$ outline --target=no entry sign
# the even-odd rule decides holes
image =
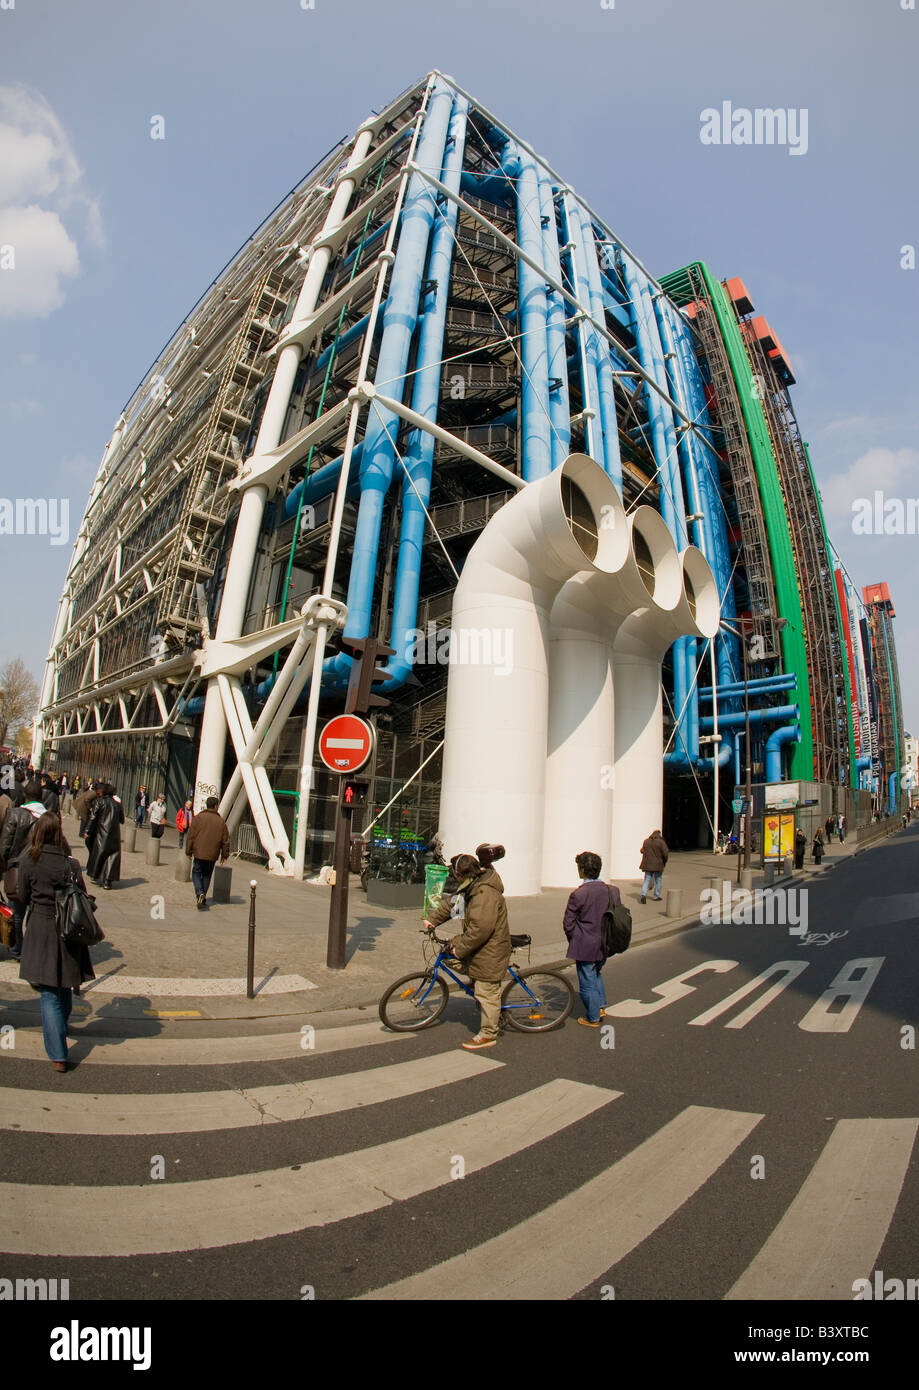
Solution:
[[[372,726],[362,719],[354,715],[341,715],[331,720],[322,731],[319,740],[319,754],[322,761],[331,771],[341,774],[353,773],[363,766],[371,756],[374,736]]]

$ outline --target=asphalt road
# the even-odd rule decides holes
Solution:
[[[240,1034],[239,1025],[167,1034],[187,1040],[236,1033],[219,1061],[195,1040],[179,1045],[181,1065],[159,1053],[145,1066],[134,1042],[93,1048],[71,1073],[59,1078],[24,1037],[0,1051],[3,1176],[0,1197],[0,1277],[69,1279],[70,1299],[352,1299],[376,1292],[398,1298],[535,1298],[595,1300],[852,1299],[855,1278],[919,1279],[919,1173],[914,1142],[919,1119],[919,1007],[919,830],[918,826],[808,884],[806,934],[776,923],[722,924],[699,928],[612,960],[604,973],[611,1011],[602,1030],[567,1025],[544,1037],[504,1033],[497,1048],[470,1058],[458,1046],[476,1025],[475,1006],[458,999],[429,1034],[407,1039],[382,1037],[369,1010],[334,1021],[352,1030],[339,1050],[303,1047],[297,1031]],[[258,1042],[274,1037],[273,1055],[258,1059]]]

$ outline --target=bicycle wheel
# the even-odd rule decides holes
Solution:
[[[430,972],[420,972],[403,977],[392,984],[379,1001],[379,1015],[384,1025],[394,1031],[419,1031],[438,1020],[448,1001],[448,987],[439,975],[435,979]]]
[[[574,993],[568,980],[561,974],[549,971],[532,970],[519,972],[520,981],[512,979],[502,994],[502,1015],[513,1029],[526,1032],[550,1031],[560,1026],[571,1012],[574,1001]]]

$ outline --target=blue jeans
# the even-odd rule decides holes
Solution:
[[[43,1037],[47,1055],[51,1061],[67,1061],[66,1030],[72,1007],[72,989],[67,987],[54,987],[39,985]]]
[[[580,962],[576,962],[580,996],[589,1020],[595,1022],[599,1020],[599,1012],[607,1003],[606,995],[601,973],[605,962],[601,961],[591,962]]]
[[[215,864],[215,861],[193,858],[192,880],[196,896],[202,895],[206,897],[211,881]]]
[[[648,894],[649,890],[653,884],[655,900],[660,900],[662,893],[662,872],[645,872],[641,895],[645,898]]]

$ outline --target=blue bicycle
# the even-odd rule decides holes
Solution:
[[[426,970],[402,977],[388,988],[379,1001],[379,1016],[386,1027],[397,1032],[418,1031],[435,1023],[446,1009],[449,993],[444,973],[469,996],[474,997],[473,985],[458,976],[447,962],[460,965],[450,954],[449,942],[425,930],[425,934],[441,948],[432,964]],[[524,1032],[545,1032],[560,1027],[571,1012],[574,1002],[574,990],[562,973],[538,968],[516,970],[512,961],[507,972],[511,977],[502,994],[502,1018],[514,1029]],[[531,945],[530,935],[511,935],[512,950]]]

